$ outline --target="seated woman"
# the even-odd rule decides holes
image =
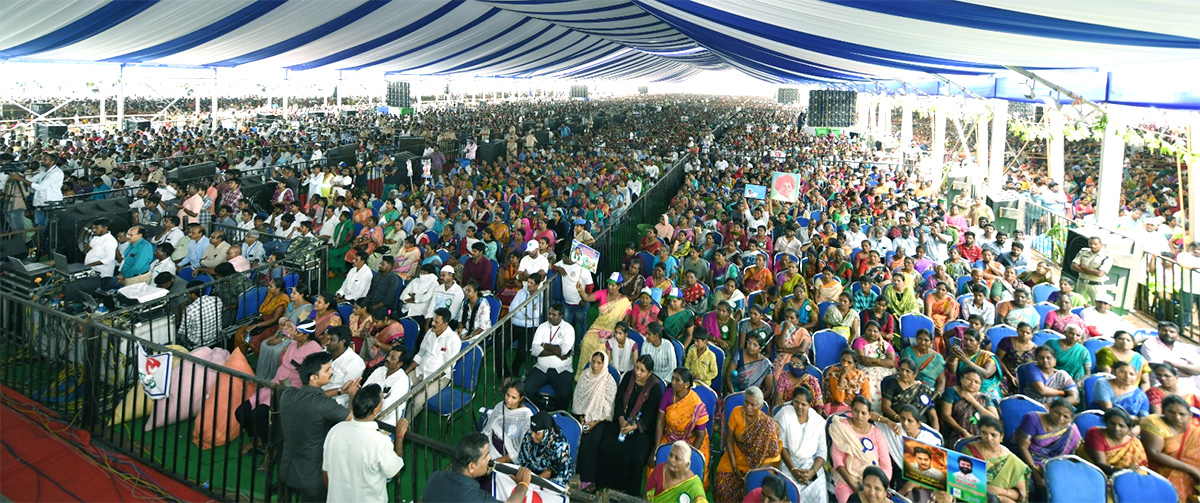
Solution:
[[[941,438],[932,432],[922,428],[921,415],[916,407],[908,404],[901,404],[894,408],[898,415],[903,435],[933,446],[941,446]],[[912,481],[907,481],[898,492],[914,501],[926,502],[931,500],[932,491]],[[898,441],[893,444],[889,443],[889,449],[893,460],[897,466],[904,466],[903,453],[903,445]]]
[[[826,266],[822,271],[821,277],[815,280],[813,284],[813,300],[819,304],[823,302],[832,301],[837,301],[839,296],[843,294],[844,286],[834,271],[831,267]]]
[[[693,389],[693,374],[685,367],[679,367],[673,371],[670,385],[660,401],[656,431],[657,445],[673,443],[677,441],[685,441],[704,456],[706,467],[710,456],[710,441],[706,426],[710,420],[709,412],[697,393]]]
[[[1054,350],[1057,361],[1057,368],[1064,370],[1074,379],[1078,382],[1091,373],[1091,361],[1090,354],[1082,343],[1083,331],[1072,325],[1068,325],[1065,330],[1063,338],[1049,341],[1045,344]]]
[[[633,329],[639,333],[644,334],[649,323],[657,320],[660,309],[658,305],[653,301],[651,288],[647,287],[643,287],[640,292],[637,302],[633,303],[624,321]]]
[[[390,315],[386,306],[372,310],[371,319],[375,321],[372,329],[375,333],[365,341],[360,353],[368,369],[381,364],[393,347],[403,343],[405,332],[402,324]]]
[[[774,286],[774,275],[767,266],[767,256],[762,253],[757,253],[753,264],[745,269],[743,280],[743,288],[747,291],[751,292],[764,289],[770,286]]]
[[[827,501],[827,490],[824,463],[827,458],[826,421],[815,409],[813,401],[817,397],[806,387],[796,387],[790,395],[790,403],[781,407],[775,415],[775,421],[779,426],[780,438],[783,448],[781,452],[781,466],[787,474],[800,488],[800,501],[822,503]]]
[[[891,284],[884,289],[880,297],[887,301],[888,309],[894,316],[901,317],[906,314],[918,314],[922,312],[922,305],[915,295],[914,290],[910,282],[906,280],[904,275],[898,274],[892,277]]]
[[[1162,414],[1162,402],[1165,397],[1171,395],[1179,395],[1191,407],[1200,407],[1200,397],[1190,393],[1184,394],[1178,388],[1178,371],[1172,364],[1164,362],[1154,365],[1154,376],[1159,385],[1150,389],[1146,392],[1152,414]]]
[[[947,321],[959,318],[959,305],[955,296],[951,294],[952,287],[950,282],[940,282],[934,287],[933,292],[925,298],[925,315],[931,318],[934,322],[935,331],[940,334],[942,331]]]
[[[812,338],[808,330],[799,323],[797,311],[787,308],[782,320],[777,326],[773,342],[776,353],[776,361],[777,367],[789,359],[791,354],[808,354],[812,348]]]
[[[1003,503],[1015,503],[1027,501],[1028,491],[1026,480],[1030,472],[1028,465],[1001,443],[1003,438],[1004,430],[998,418],[990,416],[979,418],[978,424],[979,438],[968,443],[961,452],[987,462],[987,492],[996,496]]]
[[[1035,362],[1035,350],[1038,346],[1033,340],[1033,327],[1024,321],[1016,326],[1017,336],[1007,337],[999,342],[996,355],[1001,363],[1003,369],[1005,389],[1011,392],[1019,389],[1017,369],[1022,365]]]
[[[590,364],[577,382],[572,399],[572,413],[581,418],[582,432],[577,459],[577,468],[583,489],[588,489],[596,480],[597,474],[602,464],[598,454],[600,441],[603,437],[603,429],[609,426],[612,416],[617,387],[617,383],[608,372],[608,358],[606,352],[598,351],[591,356]],[[585,457],[584,452],[591,454]]]
[[[829,306],[826,310],[823,319],[826,327],[840,334],[849,341],[856,339],[860,336],[860,319],[859,314],[852,306],[850,295],[847,293],[842,293],[837,299],[837,303]]]
[[[1129,362],[1137,374],[1136,384],[1144,391],[1150,390],[1150,378],[1151,367],[1143,355],[1136,350],[1136,345],[1132,335],[1128,331],[1120,330],[1113,335],[1114,344],[1100,349],[1096,354],[1096,365],[1092,372],[1098,373],[1103,372],[1111,373],[1115,363],[1120,361]]]
[[[819,322],[817,305],[808,297],[804,289],[797,289],[792,295],[784,298],[781,306],[784,312],[789,309],[794,310],[797,315],[797,320],[798,324],[807,330],[810,334],[816,331]]]
[[[599,471],[597,483],[598,487],[614,489],[629,494],[637,494],[641,489],[646,463],[652,457],[654,446],[654,429],[658,419],[659,404],[662,398],[662,382],[654,373],[654,359],[649,355],[641,355],[632,371],[623,376],[617,390],[614,410],[615,420],[605,429],[599,447],[599,457],[607,466]]]
[[[1060,333],[1065,333],[1067,326],[1076,326],[1081,330],[1085,329],[1084,323],[1080,317],[1071,311],[1074,307],[1070,296],[1064,296],[1060,295],[1056,302],[1058,308],[1047,313],[1044,322],[1045,327]]]
[[[747,338],[745,349],[734,357],[732,364],[728,365],[725,374],[725,387],[732,393],[746,390],[751,387],[757,387],[761,390],[767,390],[766,395],[774,391],[773,372],[773,363],[761,353],[764,346],[763,340],[755,336]]]
[[[774,330],[765,316],[761,305],[754,305],[748,309],[748,319],[739,322],[738,327],[738,334],[737,349],[744,348],[747,340],[750,336],[757,337],[762,342],[770,340],[774,334]]]
[[[981,392],[991,397],[993,401],[998,402],[1001,397],[1002,368],[997,357],[991,351],[981,348],[981,334],[974,328],[963,331],[960,344],[950,346],[950,367],[956,375],[966,370],[974,370],[981,378]]]
[[[1178,501],[1194,503],[1197,499],[1197,486],[1200,482],[1200,425],[1200,419],[1193,416],[1187,403],[1177,395],[1169,395],[1162,400],[1162,413],[1149,416],[1141,420],[1141,431],[1140,438],[1146,450],[1150,469],[1167,478],[1176,489]]]
[[[628,337],[628,332],[632,329],[624,322],[617,322],[613,331],[613,337],[604,343],[603,350],[607,355],[612,366],[621,374],[631,371],[640,354],[638,343]]]
[[[1035,363],[1031,365],[1024,365],[1018,369],[1019,391],[1026,396],[1047,405],[1057,399],[1064,399],[1069,403],[1077,405],[1079,401],[1079,393],[1077,384],[1071,376],[1065,371],[1055,368],[1056,360],[1054,351],[1049,346],[1040,346],[1035,351]]]
[[[521,446],[522,441],[530,430],[533,411],[524,405],[525,396],[522,381],[511,381],[502,387],[503,400],[492,409],[485,422],[481,432],[490,439],[490,459],[504,463],[510,463],[517,459]]]
[[[1137,425],[1128,413],[1121,408],[1115,407],[1104,411],[1104,426],[1093,427],[1084,433],[1084,448],[1080,450],[1079,454],[1110,476],[1118,470],[1148,466],[1148,459],[1142,443],[1134,431]]]
[[[1074,407],[1063,399],[1057,399],[1050,404],[1047,412],[1030,411],[1023,415],[1020,424],[1014,433],[1013,442],[1017,447],[1017,452],[1024,462],[1033,469],[1033,478],[1038,487],[1045,487],[1044,468],[1046,461],[1054,457],[1073,453],[1081,441],[1081,435],[1073,422],[1074,416]]]
[[[781,364],[777,360],[773,377],[775,389],[773,394],[772,407],[778,407],[786,404],[797,388],[807,388],[812,396],[809,404],[823,414],[825,409],[820,379],[809,373],[808,369],[810,364],[807,355],[796,353],[787,355],[787,360]]]
[[[851,349],[847,348],[842,352],[839,363],[832,365],[826,369],[824,376],[827,395],[826,404],[826,414],[830,415],[845,411],[850,409],[852,399],[860,395],[869,402],[870,396],[869,378],[863,371],[859,369],[855,360],[856,353]]]
[[[365,341],[370,338],[373,329],[376,322],[371,315],[371,301],[365,297],[361,297],[353,302],[353,309],[346,326],[350,329],[355,346],[354,351],[361,351]]]
[[[676,288],[664,294],[664,308],[659,312],[658,317],[662,324],[665,335],[681,343],[685,348],[691,345],[694,325],[693,321],[694,317],[693,313],[685,308],[680,290]]]
[[[283,279],[272,279],[267,284],[267,293],[259,307],[256,321],[239,329],[234,338],[235,345],[243,350],[243,354],[247,355],[251,352],[258,353],[264,340],[272,338],[279,328],[279,323],[286,313],[290,301]]]
[[[1136,417],[1144,417],[1150,414],[1149,401],[1145,393],[1137,384],[1138,375],[1129,362],[1117,361],[1113,366],[1112,373],[1114,377],[1096,380],[1090,395],[1088,408],[1098,408],[1102,410],[1106,410],[1115,406],[1123,408],[1132,415]]]
[[[860,395],[852,400],[850,418],[831,416],[828,430],[832,444],[832,465],[834,469],[835,495],[839,503],[846,503],[849,499],[853,488],[860,487],[865,469],[872,467],[879,467],[890,477],[892,464],[887,443],[882,432],[871,421],[870,401]]]
[[[517,463],[543,478],[566,487],[574,469],[571,458],[570,445],[549,413],[542,411],[532,417],[529,431],[524,434],[520,447]]]
[[[271,379],[275,374],[281,363],[282,354],[288,346],[288,339],[285,335],[284,327],[288,327],[293,334],[296,326],[308,319],[314,307],[307,297],[308,291],[304,285],[298,283],[289,296],[290,301],[287,306],[284,315],[278,319],[278,329],[274,331],[271,337],[263,341],[258,350],[258,359],[255,369],[255,375],[263,379]]]
[[[652,503],[676,503],[682,501],[689,501],[693,503],[707,503],[704,485],[698,475],[692,472],[691,464],[692,452],[687,443],[681,440],[673,443],[667,461],[656,466],[647,480],[645,498]]]
[[[888,489],[889,485],[890,473],[877,466],[870,466],[865,468],[862,474],[860,482],[857,487],[857,491],[849,496],[847,501],[854,503],[891,503]]]
[[[719,347],[729,355],[731,346],[737,344],[738,334],[738,320],[733,317],[734,306],[727,302],[721,302],[716,305],[715,311],[705,314],[702,320],[702,325],[710,335],[710,341]]]
[[[883,338],[878,324],[874,322],[868,322],[864,329],[864,336],[853,341],[852,347],[856,352],[857,359],[864,373],[868,376],[872,408],[878,410],[882,395],[880,388],[884,379],[895,374],[896,370],[896,355],[891,343]]]
[[[762,467],[775,466],[781,459],[781,447],[778,427],[773,418],[762,410],[764,402],[763,392],[757,387],[752,386],[746,390],[744,403],[731,410],[725,432],[725,451],[718,464],[716,471],[714,493],[715,501],[723,502],[740,501],[745,494],[745,474],[750,470]]]
[[[901,423],[901,418],[897,409],[901,405],[907,405],[914,408],[917,412],[917,417],[921,419],[927,419],[932,428],[937,429],[939,424],[936,412],[933,408],[937,395],[934,391],[917,378],[915,361],[905,358],[899,361],[896,377],[885,382],[881,390],[882,398],[880,411],[883,416],[894,422]]]
[[[959,372],[957,385],[947,389],[938,402],[939,420],[941,424],[945,445],[954,445],[959,439],[979,434],[979,421],[985,417],[999,418],[996,401],[988,394],[981,392],[982,378],[977,370],[968,368]]]
[[[900,358],[912,360],[917,371],[917,379],[937,394],[941,394],[944,390],[946,385],[945,368],[945,359],[941,354],[934,350],[934,341],[933,336],[927,329],[919,329],[915,338],[915,344],[903,349],[900,354]]]

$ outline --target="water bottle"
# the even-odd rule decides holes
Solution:
[[[625,432],[621,432],[618,436],[618,442],[624,442],[626,438],[627,434]],[[641,412],[638,412],[638,414],[634,416],[633,421],[632,419],[631,423],[636,423],[640,417]]]

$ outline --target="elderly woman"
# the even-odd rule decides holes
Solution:
[[[1182,393],[1178,386],[1179,377],[1178,370],[1171,364],[1166,362],[1154,365],[1154,378],[1159,384],[1146,392],[1152,414],[1162,414],[1162,402],[1165,397],[1171,395],[1179,395],[1191,407],[1200,407],[1200,397],[1190,393]]]
[[[981,337],[978,331],[974,329],[968,329],[963,332],[960,344],[950,346],[950,367],[956,375],[968,370],[972,370],[982,378],[981,389],[982,393],[989,395],[997,403],[1001,397],[1000,390],[1002,379],[1002,368],[997,357],[991,352],[981,348]]]
[[[1113,366],[1112,370],[1113,378],[1097,379],[1089,395],[1088,408],[1095,408],[1106,410],[1115,406],[1119,407],[1136,417],[1144,417],[1150,414],[1150,403],[1145,393],[1137,384],[1138,376],[1137,372],[1129,362],[1117,361]]]
[[[878,323],[872,321],[866,323],[863,337],[853,340],[852,347],[856,351],[857,360],[869,380],[871,403],[873,409],[878,409],[882,396],[880,389],[885,378],[896,375],[896,353],[890,342],[883,338]]]
[[[1094,369],[1096,373],[1112,371],[1116,362],[1120,361],[1129,362],[1138,375],[1136,381],[1143,390],[1150,390],[1150,376],[1151,368],[1144,356],[1137,352],[1135,342],[1132,335],[1128,331],[1120,330],[1113,335],[1114,344],[1100,349],[1096,354],[1096,365]]]
[[[979,438],[968,443],[961,452],[987,462],[987,492],[994,495],[1003,503],[1018,503],[1027,501],[1029,493],[1026,480],[1030,472],[1028,465],[1001,443],[1003,438],[1004,430],[998,418],[987,416],[979,419]]]
[[[633,303],[624,321],[632,328],[640,334],[644,334],[649,323],[657,320],[660,310],[659,306],[652,300],[652,289],[648,287],[643,287],[640,292],[637,302]]]
[[[667,461],[656,466],[647,480],[645,498],[652,503],[676,503],[682,501],[688,501],[692,503],[707,503],[704,485],[699,476],[692,472],[691,467],[692,452],[687,442],[681,440],[673,443]]]
[[[837,303],[828,307],[825,312],[823,319],[825,326],[847,338],[848,341],[854,340],[860,336],[860,318],[859,314],[852,306],[851,298],[849,293],[842,293],[837,299]]]
[[[1057,361],[1057,368],[1066,371],[1077,382],[1087,375],[1091,374],[1091,360],[1089,352],[1082,344],[1083,331],[1074,325],[1066,327],[1063,338],[1048,341],[1045,345],[1054,350]]]
[[[938,402],[939,419],[944,437],[945,445],[952,445],[959,440],[979,433],[979,420],[984,417],[999,418],[996,401],[988,394],[981,392],[982,379],[976,369],[964,369],[959,374],[956,386],[947,389]]]
[[[585,302],[594,302],[598,304],[599,314],[588,330],[583,336],[579,354],[591,354],[602,349],[606,341],[613,336],[613,332],[617,323],[625,319],[631,308],[631,302],[618,290],[623,278],[621,274],[614,272],[608,279],[606,289],[590,293],[585,291],[582,282],[576,284],[581,299]],[[577,378],[583,373],[584,367],[589,363],[581,358],[575,374]]]
[[[745,402],[731,411],[725,430],[725,452],[717,466],[714,492],[715,500],[721,502],[740,501],[745,494],[745,476],[748,471],[762,467],[775,466],[781,459],[781,447],[778,427],[773,418],[762,410],[765,402],[762,391],[758,387],[752,386],[745,390]]]
[[[577,455],[577,470],[585,489],[596,481],[600,465],[598,453],[600,440],[604,437],[603,429],[610,425],[616,393],[617,383],[608,372],[608,358],[606,352],[598,351],[592,354],[589,366],[576,385],[572,401],[572,412],[582,419],[582,435],[579,448],[581,453],[588,452],[590,456]]]
[[[1162,413],[1149,416],[1141,420],[1141,440],[1145,447],[1151,469],[1168,479],[1175,488],[1180,502],[1197,502],[1197,486],[1200,482],[1200,425],[1200,419],[1193,416],[1186,401],[1176,395],[1169,395],[1162,400]]]
[[[1014,433],[1013,442],[1017,448],[1017,453],[1028,466],[1032,467],[1034,481],[1040,488],[1045,486],[1044,465],[1050,458],[1073,453],[1083,439],[1073,421],[1074,415],[1074,407],[1062,398],[1052,401],[1047,412],[1030,411],[1024,414],[1017,429]]]
[[[1093,427],[1084,433],[1084,448],[1080,450],[1079,454],[1106,473],[1110,475],[1121,469],[1145,467],[1149,464],[1143,444],[1134,431],[1137,424],[1126,411],[1115,406],[1104,412],[1104,426]]]
[[[814,394],[806,387],[797,387],[790,396],[790,404],[782,406],[775,415],[775,420],[779,427],[782,446],[780,467],[800,488],[800,501],[822,503],[827,502],[827,493],[824,463],[827,458],[826,421],[813,407]]]
[[[1078,404],[1079,398],[1078,386],[1072,377],[1064,371],[1055,368],[1057,362],[1053,350],[1047,346],[1040,346],[1035,351],[1035,362],[1031,365],[1024,365],[1018,369],[1019,391],[1026,396],[1047,405],[1057,399],[1061,398],[1072,404]]]
[[[1069,296],[1060,296],[1056,302],[1058,306],[1056,310],[1047,313],[1044,324],[1046,328],[1056,331],[1060,333],[1065,333],[1067,326],[1076,326],[1081,329],[1085,328],[1084,323],[1080,317],[1072,312],[1073,305]]]
[[[618,387],[614,404],[614,421],[604,430],[599,449],[599,457],[607,466],[599,472],[597,485],[603,488],[610,488],[629,494],[638,494],[642,486],[642,479],[646,464],[653,460],[654,440],[653,436],[663,392],[661,379],[654,375],[654,359],[649,355],[641,355],[632,371],[625,374]]]
[[[697,393],[692,390],[693,382],[692,373],[685,367],[680,367],[673,370],[670,386],[658,404],[659,412],[655,438],[659,438],[657,445],[681,441],[685,441],[700,452],[704,457],[706,466],[710,456],[710,441],[706,426],[710,420],[709,412]]]
[[[846,503],[854,489],[860,486],[864,470],[872,466],[881,468],[890,478],[892,467],[888,446],[883,434],[871,421],[872,415],[868,400],[861,396],[853,398],[850,417],[831,416],[828,430],[832,444],[831,454],[835,487],[835,495],[839,503]]]

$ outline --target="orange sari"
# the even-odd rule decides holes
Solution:
[[[1142,419],[1141,426],[1143,431],[1159,436],[1165,441],[1162,452],[1192,466],[1200,466],[1200,419],[1193,418],[1184,432],[1172,435],[1171,429],[1163,420],[1161,415],[1152,415]],[[1196,483],[1188,473],[1159,465],[1151,461],[1149,464],[1151,469],[1167,478],[1176,489],[1179,497],[1179,501],[1185,503],[1196,503],[1198,492]]]

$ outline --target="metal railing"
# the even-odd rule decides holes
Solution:
[[[1025,199],[1024,221],[1017,224],[1023,226],[1022,230],[1031,240],[1029,244],[1032,249],[1036,250],[1055,263],[1061,263],[1066,251],[1066,243],[1069,230],[1078,226],[1072,219],[1063,214],[1037,204],[1031,200]],[[997,216],[1003,219],[1003,214]]]
[[[1193,340],[1198,338],[1198,329],[1191,321],[1200,320],[1194,310],[1200,307],[1200,270],[1185,267],[1175,260],[1164,256],[1143,252],[1140,265],[1144,270],[1131,272],[1131,276],[1142,278],[1138,283],[1134,308],[1156,320],[1174,322],[1179,326],[1183,334]]]

